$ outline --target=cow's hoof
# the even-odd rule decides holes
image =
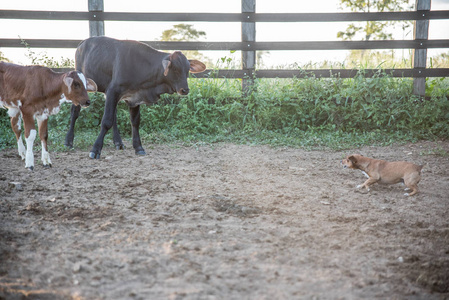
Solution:
[[[34,166],[31,166],[26,168],[29,170],[32,171],[34,170]]]
[[[90,158],[93,159],[100,159],[100,154],[98,153],[90,152],[89,155]]]
[[[52,166],[52,164],[47,164],[49,165],[44,164],[43,167],[48,169],[49,168],[53,167]]]
[[[65,146],[65,147],[69,149],[73,149],[73,144],[66,143]]]
[[[142,156],[146,155],[146,152],[143,150],[136,150],[135,153],[137,155],[141,155]]]
[[[122,144],[115,144],[116,150],[124,150],[125,148],[126,147]]]

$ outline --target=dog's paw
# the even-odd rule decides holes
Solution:
[[[356,189],[359,189],[363,187],[363,185],[358,185],[357,184]]]
[[[405,188],[404,191],[410,191],[412,189],[408,188]]]
[[[411,195],[408,193],[404,193],[404,196],[408,196],[407,197]]]

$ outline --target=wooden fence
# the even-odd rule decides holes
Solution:
[[[342,78],[351,78],[357,74],[359,70],[347,69],[329,69],[307,70],[307,74],[301,70],[281,70],[255,69],[256,51],[268,50],[338,50],[361,49],[414,49],[414,67],[407,69],[384,69],[385,73],[395,77],[414,77],[414,94],[425,95],[425,77],[444,77],[449,76],[449,68],[426,68],[427,48],[449,48],[449,39],[428,40],[429,20],[449,19],[449,11],[430,11],[430,0],[416,0],[417,11],[399,12],[348,13],[255,13],[256,0],[242,0],[242,13],[134,13],[104,12],[103,0],[88,0],[88,12],[0,10],[0,19],[78,20],[89,20],[90,36],[105,35],[104,21],[162,21],[185,22],[238,22],[242,24],[241,42],[187,42],[142,41],[157,49],[164,50],[176,49],[181,50],[242,50],[242,69],[234,70],[225,69],[216,71],[216,77],[242,78],[244,91],[250,86],[253,78],[285,78],[309,76],[313,74],[318,77],[330,77],[336,74]],[[256,42],[256,22],[332,22],[365,21],[393,21],[407,20],[415,20],[414,40],[339,41],[332,41],[272,42]],[[27,43],[34,48],[76,48],[81,40],[27,39]],[[23,47],[20,39],[0,39],[0,47]],[[363,75],[370,77],[377,73],[378,69],[366,69]],[[209,76],[210,71],[195,75],[200,78]]]

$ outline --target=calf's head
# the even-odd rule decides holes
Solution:
[[[78,71],[70,71],[64,75],[63,82],[63,91],[65,98],[71,102],[76,105],[80,105],[86,107],[90,105],[90,101],[87,92],[93,92],[97,91],[97,86],[95,82],[91,79],[84,76],[84,74]]]
[[[203,72],[206,68],[205,64],[197,60],[188,60],[180,51],[176,51],[163,59],[162,63],[164,70],[165,82],[171,89],[170,93],[174,93],[176,92],[181,95],[187,95],[189,91],[187,80],[189,72],[196,73]]]

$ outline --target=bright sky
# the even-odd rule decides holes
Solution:
[[[239,13],[241,9],[241,0],[229,0],[225,1],[211,0],[171,0],[159,1],[137,0],[104,0],[104,10],[111,12],[201,12],[224,13]],[[10,20],[0,18],[0,38],[42,39],[86,39],[89,35],[88,21]],[[338,40],[336,36],[338,31],[344,31],[349,23],[340,22],[335,23],[256,23],[256,41],[327,41]],[[180,22],[106,22],[105,23],[105,35],[121,39],[152,40],[159,39],[162,31],[170,28]],[[265,13],[342,12],[339,8],[339,0],[304,1],[280,0],[256,0],[256,12]],[[270,65],[284,65],[293,63],[304,64],[312,61],[317,62],[325,60],[342,62],[347,55],[347,51],[270,51],[269,56],[265,58],[265,64]],[[58,11],[87,11],[87,0],[0,0],[0,9]],[[207,35],[204,40],[211,41],[240,41],[241,35],[241,23],[217,23],[199,22],[193,24],[196,29],[205,31]],[[437,21],[430,21],[429,39],[449,39],[449,20]],[[22,48],[4,48],[0,47],[0,51],[7,57],[17,63],[27,64],[26,50]],[[45,53],[58,60],[62,57],[74,58],[75,49],[32,49],[37,53]],[[214,61],[224,56],[240,59],[240,53],[232,54],[228,51],[206,51],[202,52]],[[432,0],[432,10],[449,10],[449,0]],[[411,39],[413,35],[410,29],[406,31],[398,30],[394,34],[394,39]],[[429,50],[429,56],[449,50]]]

